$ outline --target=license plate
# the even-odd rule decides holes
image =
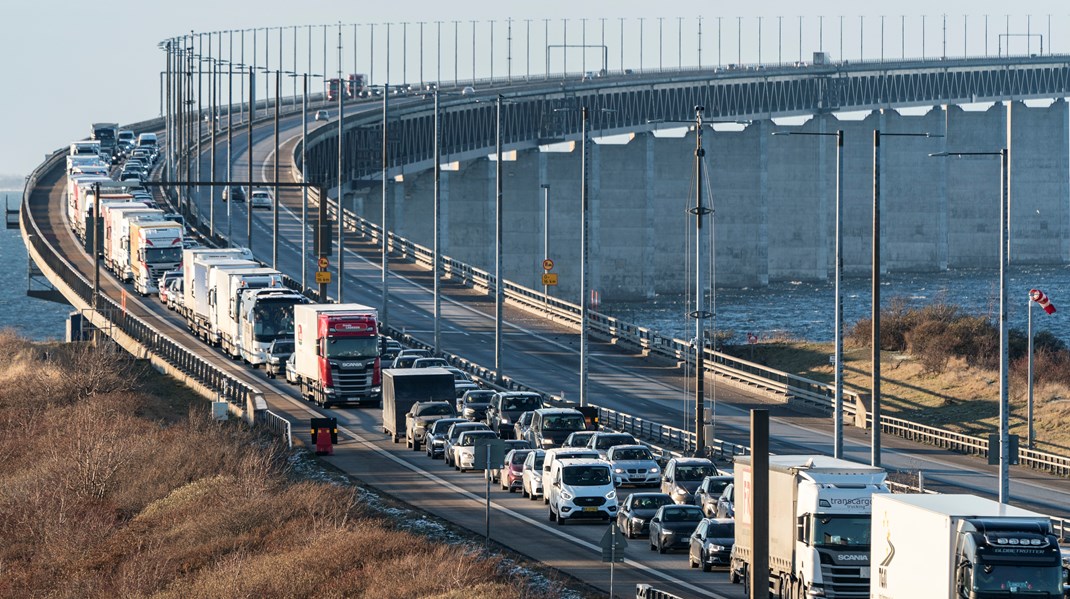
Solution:
[[[870,576],[870,567],[866,566],[867,567],[861,567],[860,570],[860,576],[863,578],[869,578]]]
[[[599,508],[595,507],[584,507],[583,510],[585,512],[597,512]]]

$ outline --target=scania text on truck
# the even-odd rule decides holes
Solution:
[[[136,221],[131,223],[129,231],[132,280],[136,292],[145,295],[157,292],[157,282],[164,272],[175,269],[181,263],[183,231],[182,226],[172,221]]]
[[[1064,596],[1060,550],[1048,516],[972,495],[895,494],[874,496],[872,511],[872,557],[874,570],[870,585],[870,596],[874,599],[920,599],[926,597],[945,597],[957,599],[990,599],[1014,597],[1056,599]]]
[[[376,308],[355,304],[307,304],[294,306],[295,338],[294,366],[303,397],[325,407],[339,404],[378,405],[381,400],[381,391],[377,312]]]
[[[872,496],[888,492],[886,470],[822,455],[781,455],[769,457],[769,574],[770,596],[782,599],[818,597],[861,599],[868,597],[870,581],[870,519]],[[730,564],[730,578],[734,583],[746,580],[753,561],[752,531],[753,521],[749,497],[752,481],[751,456],[740,456],[735,459],[734,475],[736,535]]]

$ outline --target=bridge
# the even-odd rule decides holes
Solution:
[[[268,409],[299,430],[318,411],[300,401],[289,387],[237,366],[190,336],[181,322],[157,303],[132,296],[106,276],[93,310],[92,261],[75,242],[64,222],[62,152],[58,152],[34,172],[26,189],[19,221],[33,259],[74,305],[131,351],[184,378],[194,387],[256,413]],[[574,394],[578,365],[575,305],[511,283],[506,315],[504,371],[492,372],[493,305],[484,294],[493,284],[487,271],[450,258],[441,322],[444,352],[457,364],[509,388],[534,388],[567,402]],[[686,378],[677,363],[687,360],[687,344],[596,315],[590,391],[591,402],[602,407],[602,420],[611,426],[632,431],[670,449],[688,451],[694,433],[670,424],[688,422]],[[346,438],[332,462],[357,476],[435,514],[474,530],[482,530],[481,480],[446,472],[409,452],[399,451],[380,437],[376,411],[335,411]],[[819,384],[790,378],[709,352],[714,377],[717,449],[728,455],[746,442],[746,406],[761,405],[773,409],[774,452],[828,452],[831,426],[827,418],[786,412],[779,402],[806,402],[828,409],[829,390]],[[604,588],[607,572],[592,561],[602,528],[570,527],[563,532],[540,523],[546,511],[516,497],[494,497],[495,540]],[[925,439],[949,449],[984,455],[986,442],[888,421],[886,431],[902,426],[904,438],[886,441],[885,465],[908,474],[924,470],[929,486],[989,495],[996,488],[994,471],[977,458],[917,445],[913,439]],[[395,334],[413,343],[428,343],[433,325],[427,249],[396,235],[392,237],[395,264],[390,275],[391,326]],[[278,265],[299,286],[298,274],[310,258],[301,252],[302,200],[299,193],[281,193],[282,210],[249,215],[245,206],[229,205],[233,238],[239,243],[251,236],[253,252],[266,261],[272,253],[272,231],[279,231]],[[280,117],[281,149],[276,152],[271,118],[254,123],[251,148],[242,136],[233,138],[233,148],[222,148],[222,141],[179,147],[169,144],[172,159],[187,148],[199,156],[199,169],[208,172],[229,151],[236,167],[234,179],[268,181],[276,156],[297,156],[299,114]],[[638,556],[635,551],[617,573],[619,583],[653,582],[685,596],[740,597],[742,591],[720,576],[702,576],[683,566],[680,556]],[[358,235],[347,236],[344,282],[347,300],[377,305],[379,299],[377,245],[386,235],[359,213],[345,214],[346,227]],[[1025,469],[1015,469],[1014,502],[1065,518],[1065,482],[1039,475],[1024,477]],[[210,232],[210,194],[206,191],[186,198],[170,193],[201,231]],[[845,456],[863,462],[868,461],[868,437],[865,429],[848,429]],[[377,122],[376,103],[355,103],[346,109],[356,114],[346,123]],[[1066,472],[1055,456],[1031,455],[1041,469]],[[414,149],[412,158],[397,153],[397,170],[427,159]],[[309,146],[317,138],[328,147],[329,125],[311,132]],[[161,120],[138,124],[140,130],[167,130],[168,124]],[[471,152],[486,154],[486,135],[475,136]],[[300,177],[299,163],[284,164],[283,174]],[[392,127],[411,127],[403,111]],[[619,85],[612,77],[586,85]],[[411,118],[427,122],[425,105]],[[511,144],[537,142],[511,136]],[[486,87],[488,94],[511,87]],[[1019,58],[1024,69],[1033,59]],[[575,135],[568,126],[559,135]],[[247,216],[254,229],[244,230]]]

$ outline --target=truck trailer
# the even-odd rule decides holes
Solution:
[[[192,260],[188,262],[185,254],[183,260],[184,298],[182,313],[185,317],[189,328],[193,333],[207,342],[212,338],[211,319],[212,319],[209,293],[211,269],[218,268],[224,270],[247,270],[261,267],[257,262],[234,257],[240,255],[235,253],[219,256],[213,252],[204,254],[189,256]]]
[[[870,584],[870,518],[872,496],[888,492],[886,470],[822,455],[780,455],[769,457],[769,580],[770,596],[782,599],[817,597],[861,599],[868,597]],[[730,579],[736,583],[746,580],[753,561],[752,529],[753,519],[747,490],[752,486],[751,456],[736,457],[734,473],[736,536],[731,558]]]
[[[381,391],[377,312],[375,308],[357,304],[306,304],[294,306],[295,334],[294,364],[299,386],[304,397],[324,407],[339,404],[378,405],[381,401]]]
[[[123,282],[129,282],[132,278],[132,271],[129,253],[129,223],[138,220],[163,220],[163,211],[149,207],[141,202],[129,202],[125,204],[105,204],[101,206],[107,209],[103,224],[105,228],[103,250],[105,267],[112,272]]]
[[[442,368],[409,368],[407,369],[385,369],[382,375],[382,406],[383,432],[390,435],[392,441],[396,443],[406,436],[406,415],[415,403],[426,401],[445,401],[452,404],[456,398],[453,374]]]
[[[870,583],[870,598],[875,599],[920,599],[930,597],[965,599],[989,599],[1015,597],[1058,599],[1064,597],[1062,564],[1058,542],[1053,532],[1050,518],[1041,514],[972,495],[895,494],[874,496],[872,510],[872,547],[875,572]]]

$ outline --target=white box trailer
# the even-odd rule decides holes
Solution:
[[[261,267],[258,263],[250,260],[236,259],[232,257],[209,257],[197,256],[188,268],[193,272],[190,277],[191,287],[184,289],[184,311],[189,329],[207,342],[211,340],[211,307],[209,303],[209,276],[212,269],[217,267],[224,270],[249,269]],[[184,263],[184,276],[187,268]]]
[[[283,288],[281,273],[274,269],[261,267],[235,269],[225,268],[213,268],[209,274],[208,302],[210,306],[210,319],[211,327],[210,342],[214,345],[219,344],[227,354],[236,357],[240,357],[240,301],[242,293],[249,290],[274,287]]]
[[[194,261],[199,258],[220,258],[253,260],[253,255],[248,249],[242,248],[196,248],[183,250],[182,268],[183,272],[183,304],[192,305],[194,278]]]
[[[105,266],[124,282],[128,282],[132,277],[132,272],[129,254],[129,226],[131,222],[138,220],[163,220],[163,211],[158,209],[150,208],[142,202],[129,202],[125,204],[104,205],[107,209],[107,216],[105,221],[104,250]]]
[[[972,495],[885,494],[873,496],[871,538],[873,573],[870,584],[870,599],[910,599],[937,598],[974,599],[1021,596],[1026,597],[1061,598],[1063,594],[1060,550],[1048,516]]]

